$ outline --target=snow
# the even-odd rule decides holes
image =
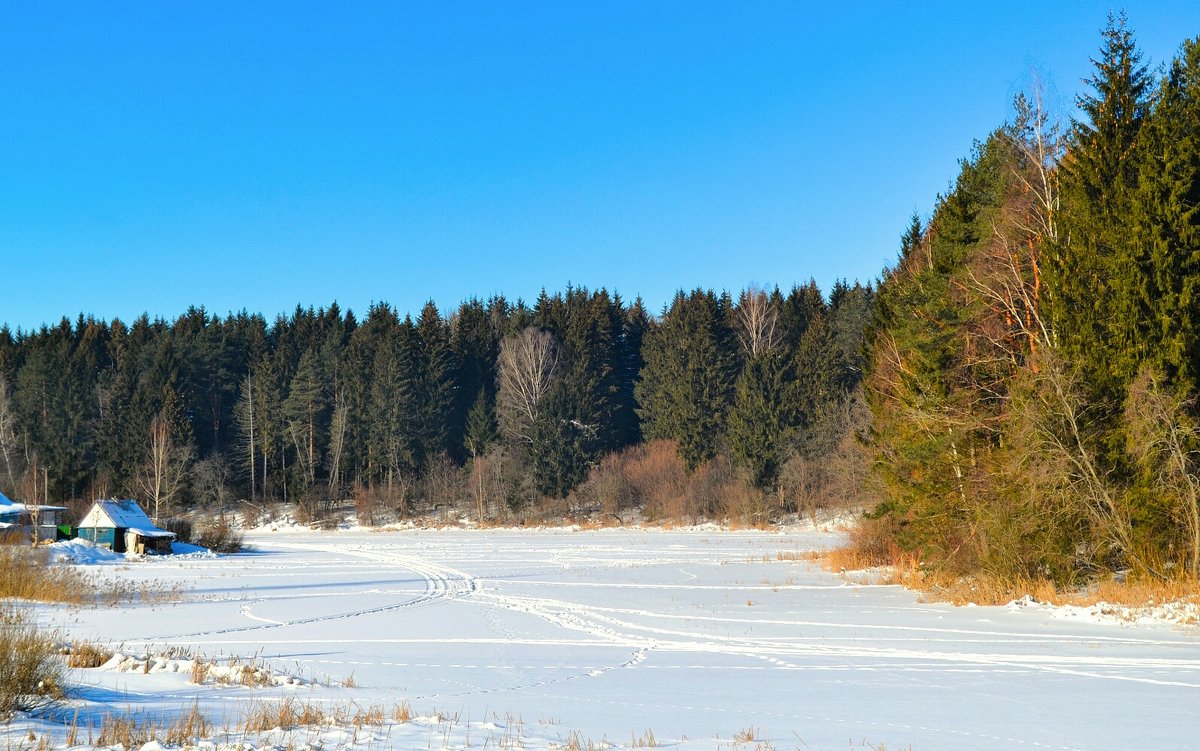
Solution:
[[[52,562],[77,565],[99,565],[125,563],[131,560],[147,560],[151,557],[127,553],[116,553],[107,548],[97,546],[87,539],[77,537],[76,539],[60,541],[48,545]],[[188,557],[193,558],[215,558],[216,554],[203,547],[187,543],[171,542],[172,558]]]
[[[1121,625],[1135,625],[1175,624],[1181,626],[1197,626],[1200,622],[1200,603],[1183,601],[1148,605],[1139,607],[1127,606],[1100,601],[1092,605],[1084,606],[1069,605],[1055,606],[1035,601],[1032,597],[1026,596],[1007,605],[1008,610],[1040,609],[1049,613],[1056,618],[1084,620],[1096,623],[1109,623]]]
[[[101,713],[128,712],[156,718],[197,705],[220,727],[223,718],[240,717],[249,702],[298,700],[342,709],[411,705],[413,719],[357,729],[348,722],[260,734],[248,742],[255,748],[463,748],[492,744],[515,749],[628,748],[656,745],[684,750],[825,749],[1182,748],[1200,731],[1200,640],[1194,626],[1149,619],[1119,621],[1083,608],[1078,612],[1019,601],[1004,607],[959,607],[923,603],[900,587],[853,583],[803,560],[777,560],[777,552],[829,548],[840,533],[796,526],[783,533],[693,530],[541,530],[261,531],[246,535],[253,552],[221,557],[150,556],[137,566],[97,567],[96,575],[182,588],[182,602],[80,610],[38,605],[38,617],[70,639],[97,641],[118,654],[102,669],[73,669],[74,699],[56,715],[98,725]],[[235,670],[250,663],[271,677],[252,687],[223,679],[191,684],[193,658]],[[64,740],[48,717],[23,718],[0,731],[14,747],[32,730]],[[221,749],[229,739],[215,738],[200,747]]]
[[[216,557],[216,554],[201,546],[183,542],[176,541],[171,543],[172,554],[176,556],[185,556],[211,558]]]
[[[96,547],[91,541],[80,538],[56,542],[48,546],[52,562],[82,565],[100,565],[126,562],[125,556],[114,552],[107,548]]]

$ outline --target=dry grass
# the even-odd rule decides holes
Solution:
[[[275,676],[269,667],[258,662],[256,658],[250,658],[243,662],[243,658],[233,656],[223,665],[216,662],[209,662],[196,655],[192,661],[190,682],[200,685],[211,681],[218,685],[238,685],[250,688],[268,687],[275,684]]]
[[[195,657],[192,662],[190,677],[190,682],[201,686],[207,681],[211,667],[210,663],[206,662],[199,657]]]
[[[198,702],[195,702],[189,710],[183,713],[173,722],[166,727],[162,737],[167,745],[182,747],[193,743],[195,739],[201,739],[209,737],[212,728],[210,723],[199,710]]]
[[[192,745],[197,740],[209,738],[212,734],[212,725],[199,710],[198,702],[172,719],[163,717],[158,720],[128,715],[105,715],[102,719],[98,735],[88,744],[97,747],[122,746],[126,748],[135,748],[154,741],[171,746],[179,747]],[[78,736],[77,727],[73,725],[71,735]]]
[[[349,719],[339,717],[344,710],[335,710],[328,711],[311,702],[302,702],[291,696],[282,701],[276,702],[255,702],[249,705],[242,718],[240,728],[247,732],[264,732],[276,729],[288,730],[296,727],[329,724],[350,724],[346,722],[339,723],[337,719]]]
[[[356,708],[351,718],[350,723],[357,728],[368,726],[378,727],[383,725],[386,720],[386,714],[382,706],[377,705],[373,705],[364,709],[360,708]]]
[[[1178,602],[1200,604],[1200,582],[1187,579],[1128,578],[1111,575],[1097,578],[1077,587],[1063,587],[1046,578],[979,573],[965,574],[923,566],[918,555],[900,550],[894,543],[886,522],[863,519],[849,531],[850,540],[846,546],[820,555],[818,559],[827,570],[839,572],[881,568],[878,583],[899,584],[919,592],[926,601],[946,602],[957,605],[1002,605],[1027,596],[1038,602],[1059,606],[1090,606],[1101,602],[1121,607],[1140,608]]]
[[[899,572],[914,570],[920,566],[920,559],[918,555],[900,549],[894,542],[895,532],[891,519],[876,519],[862,518],[848,530],[849,540],[847,545],[830,551],[820,556],[823,567],[834,572],[849,571],[888,566]]]
[[[136,719],[127,716],[105,715],[102,719],[98,737],[95,740],[97,746],[115,746],[119,744],[125,748],[131,748],[138,747],[154,739],[154,730],[153,723],[139,723]]]
[[[820,551],[808,550],[781,550],[776,553],[775,558],[776,561],[788,561],[792,562],[805,561],[815,561],[823,558],[824,554]]]
[[[393,706],[391,716],[394,721],[400,723],[408,723],[412,718],[412,712],[410,704],[407,700]]]
[[[954,604],[1001,605],[1028,596],[1038,602],[1059,606],[1090,606],[1101,602],[1121,607],[1140,608],[1178,602],[1200,604],[1200,582],[1185,580],[1138,579],[1133,581],[1110,576],[1094,580],[1081,587],[1064,588],[1045,578],[1015,577],[983,574],[957,575],[943,572],[914,570],[902,575],[900,583],[922,593],[923,599]]]
[[[67,663],[68,668],[79,668],[86,669],[97,668],[108,662],[113,657],[113,652],[104,649],[92,643],[84,642],[75,642],[66,647]]]
[[[155,741],[167,746],[179,748],[195,747],[197,742],[214,737],[215,727],[201,712],[197,702],[172,718],[162,717],[157,720],[143,715],[105,715],[96,734],[89,727],[85,744],[76,717],[68,729],[68,745],[76,746],[136,748]],[[290,697],[278,702],[258,701],[249,704],[236,728],[225,727],[220,732],[225,735],[255,733],[325,726],[332,727],[381,727],[387,723],[389,715],[382,706],[374,705],[364,708],[354,704],[325,708],[315,703],[302,701]],[[392,721],[407,722],[411,717],[411,711],[406,703],[394,706],[390,714]]]
[[[641,737],[631,737],[630,748],[656,748],[658,743],[652,729],[647,729]]]
[[[53,637],[39,631],[36,625],[26,613],[8,604],[0,604],[0,716],[7,717],[17,710],[28,711],[52,704],[63,697],[63,664]]]
[[[383,726],[389,720],[399,723],[407,723],[413,718],[412,711],[407,701],[393,706],[390,712],[380,705],[371,705],[365,708],[356,704],[325,706],[288,697],[281,701],[273,702],[260,701],[251,703],[247,708],[238,727],[238,732],[265,732],[278,729],[289,730],[302,727],[333,726],[362,728]]]
[[[92,582],[72,567],[51,565],[48,550],[23,546],[0,546],[0,598],[6,598],[75,604],[91,604],[94,600]]]
[[[84,574],[74,567],[51,563],[48,549],[25,546],[0,546],[0,598],[81,605],[101,605],[114,606],[128,602],[161,603],[178,601],[181,591],[180,585],[168,588],[157,582],[104,581]]]

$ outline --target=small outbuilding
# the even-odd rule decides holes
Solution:
[[[0,493],[0,532],[17,535],[27,541],[37,542],[52,541],[65,537],[60,525],[67,508],[62,506],[17,503]]]
[[[95,502],[78,526],[77,537],[88,540],[98,547],[105,547],[117,552],[150,553],[170,553],[175,534],[157,527],[134,500],[103,500]]]

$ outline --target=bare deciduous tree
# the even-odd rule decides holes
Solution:
[[[207,458],[196,463],[193,468],[192,473],[195,482],[195,486],[203,498],[223,512],[226,500],[230,471],[229,464],[222,454],[214,453]]]
[[[256,455],[255,412],[253,382],[249,372],[241,387],[241,395],[237,407],[237,421],[243,448],[246,452],[246,467],[249,473],[250,483],[250,501],[254,501],[256,497]]]
[[[348,408],[339,397],[335,402],[330,425],[330,439],[328,456],[329,472],[329,496],[332,502],[342,489],[341,468],[342,459],[348,422]]]
[[[1015,105],[1017,113],[1015,125],[1004,130],[1014,152],[1008,166],[1016,188],[992,222],[992,240],[983,258],[967,272],[968,285],[996,315],[996,321],[1003,321],[1003,334],[992,334],[993,344],[1005,351],[1014,364],[1020,364],[1024,355],[1053,345],[1055,337],[1042,315],[1041,248],[1058,238],[1056,218],[1060,203],[1056,166],[1064,153],[1065,143],[1060,127],[1044,106],[1042,89],[1036,83],[1031,97],[1018,96]]]
[[[10,490],[14,490],[17,485],[15,466],[19,456],[19,445],[15,430],[15,416],[12,409],[8,384],[4,376],[0,373],[0,460],[3,464]]]
[[[1143,570],[1151,570],[1145,561],[1140,559],[1133,538],[1132,522],[1122,500],[1121,489],[1102,465],[1095,442],[1094,411],[1084,395],[1078,377],[1053,349],[1046,349],[1034,356],[1035,360],[1015,389],[1010,420],[1009,445],[1018,456],[1018,468],[1031,493],[1044,499],[1042,504],[1050,513],[1079,511],[1084,515],[1101,544]],[[1098,556],[1090,551],[1076,554],[1079,558],[1094,559]]]
[[[153,521],[157,524],[162,513],[183,487],[187,477],[192,451],[190,445],[179,445],[176,441],[170,419],[159,412],[151,421],[145,458],[135,472],[132,480],[134,488],[141,497],[147,499],[153,509]]]
[[[1163,384],[1160,376],[1147,368],[1142,371],[1130,388],[1125,408],[1128,448],[1131,454],[1153,479],[1155,489],[1168,504],[1183,534],[1187,551],[1187,570],[1194,579],[1200,578],[1200,447],[1200,428],[1189,414],[1195,403],[1178,393],[1171,393]]]
[[[498,378],[497,415],[501,429],[510,439],[532,444],[533,428],[537,421],[541,402],[551,386],[558,370],[559,348],[551,332],[529,326],[518,334],[506,338],[502,343],[497,363]]]
[[[761,289],[749,288],[740,294],[737,307],[738,338],[748,357],[752,358],[771,350],[777,345],[778,311],[767,293]]]

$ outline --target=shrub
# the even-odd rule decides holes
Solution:
[[[239,531],[234,529],[225,518],[220,519],[201,528],[195,539],[195,543],[214,552],[225,553],[234,553],[241,552],[244,548],[244,535]]]
[[[854,570],[889,565],[905,571],[915,569],[919,556],[904,551],[895,544],[897,522],[890,515],[878,518],[860,517],[850,529],[848,544],[829,552],[825,559],[825,567],[833,571]]]
[[[9,604],[0,604],[0,716],[6,717],[17,711],[28,711],[49,705],[62,698],[63,664],[53,639],[39,631],[26,613]]]
[[[193,525],[190,520],[182,518],[173,518],[165,520],[162,524],[162,528],[175,534],[178,541],[188,543],[193,542]]]

